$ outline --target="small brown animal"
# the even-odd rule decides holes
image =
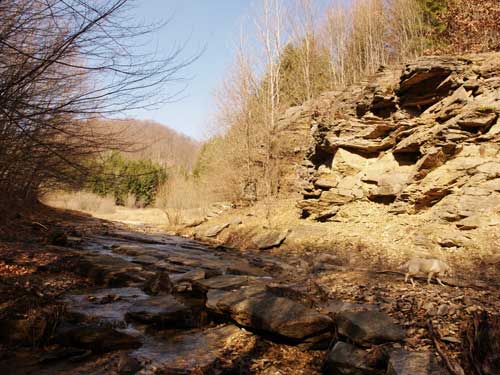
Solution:
[[[416,287],[412,277],[419,273],[424,273],[428,274],[427,281],[429,285],[433,277],[435,274],[437,282],[441,285],[444,286],[444,285],[439,278],[440,277],[451,274],[451,268],[444,262],[440,260],[436,259],[429,259],[413,258],[400,267],[406,271],[405,276],[405,282],[408,282],[408,277],[411,282],[413,287]]]

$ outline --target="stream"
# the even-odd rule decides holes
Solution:
[[[400,348],[406,331],[376,305],[348,303],[330,298],[327,291],[312,280],[311,269],[305,266],[304,260],[285,254],[281,258],[268,251],[240,251],[211,246],[192,240],[175,236],[147,235],[119,230],[103,235],[85,237],[70,244],[74,259],[72,271],[90,280],[93,287],[73,291],[59,298],[64,310],[57,319],[48,348],[34,357],[27,352],[25,361],[20,351],[12,366],[3,365],[8,374],[96,374],[173,374],[334,374],[340,368],[384,374],[390,360],[406,369],[426,366],[431,369],[438,365],[431,354],[417,355],[404,351],[388,351]],[[362,348],[381,345],[388,349],[365,352]],[[412,372],[393,372],[393,374],[408,374]]]

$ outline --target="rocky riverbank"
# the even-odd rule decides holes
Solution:
[[[104,227],[84,233],[76,229],[69,235],[66,227],[60,246],[27,244],[7,250],[14,243],[3,243],[2,263],[0,339],[2,344],[0,371],[11,374],[117,374],[335,374],[339,373],[442,374],[447,372],[446,365],[436,351],[436,342],[444,347],[445,358],[466,368],[468,351],[464,350],[464,337],[469,321],[483,310],[492,318],[500,306],[496,287],[421,286],[414,289],[405,284],[399,274],[369,272],[338,265],[335,258],[326,256],[311,259],[305,254],[260,249],[241,251],[207,245],[197,241],[173,236],[145,234],[103,223]],[[18,270],[17,274],[7,275],[7,270]],[[493,328],[488,334],[499,334]],[[498,336],[490,336],[494,344]]]

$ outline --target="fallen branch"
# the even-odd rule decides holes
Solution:
[[[452,374],[457,375],[466,375],[462,367],[447,355],[445,349],[445,345],[441,341],[433,326],[432,322],[429,318],[428,323],[428,330],[431,337],[433,341],[437,351],[441,357]]]
[[[47,231],[49,230],[48,227],[38,222],[34,221],[33,223],[32,221],[32,225],[40,227]]]

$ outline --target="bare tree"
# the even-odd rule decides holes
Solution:
[[[262,13],[261,17],[256,18],[255,23],[257,30],[257,37],[261,44],[264,53],[265,69],[265,77],[264,92],[262,96],[263,103],[265,108],[264,113],[266,116],[264,122],[266,128],[264,149],[265,153],[264,170],[265,182],[267,186],[266,195],[271,195],[275,193],[277,189],[277,169],[275,156],[273,150],[273,140],[275,136],[278,114],[280,107],[280,74],[281,68],[280,61],[280,57],[284,44],[285,37],[283,27],[284,8],[281,0],[262,0]]]
[[[317,28],[315,23],[318,18],[318,10],[313,0],[295,0],[294,4],[288,12],[288,20],[291,28],[292,40],[298,47],[298,51],[300,70],[302,72],[301,83],[305,86],[306,100],[310,100],[313,96],[313,81],[312,64],[316,54],[317,44]]]
[[[155,53],[143,53],[139,47],[143,39],[163,24],[146,25],[134,24],[129,11],[134,0],[2,0],[0,4],[0,14],[2,21],[0,28],[0,155],[0,196],[27,198],[34,197],[40,188],[56,183],[77,181],[87,173],[86,161],[89,156],[107,149],[119,148],[121,142],[115,142],[109,134],[97,136],[91,128],[85,127],[85,120],[136,108],[157,104],[171,99],[176,93],[165,89],[166,85],[178,79],[178,72],[194,59],[180,60],[182,45],[175,46],[166,57]]]

